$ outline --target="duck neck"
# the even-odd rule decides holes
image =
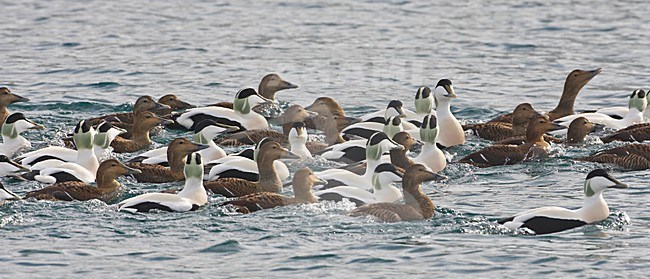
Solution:
[[[2,104],[0,104],[0,125],[2,125],[3,124],[10,113],[7,108],[6,105]]]
[[[116,189],[122,185],[116,180],[116,176],[108,172],[106,172],[100,169],[97,174],[96,180],[97,186],[103,193],[107,193],[112,192]]]
[[[291,130],[293,126],[293,124],[292,122],[289,122],[282,124],[283,134],[286,136],[284,137],[288,137]]]
[[[430,198],[427,197],[421,189],[420,184],[422,183],[415,181],[413,177],[405,176],[404,175],[403,180],[404,198],[405,204],[410,205],[417,208],[422,214],[427,219],[433,216],[435,209],[434,205]]]
[[[13,137],[7,136],[3,134],[2,137],[3,141],[2,145],[4,145],[6,151],[11,150],[13,150],[13,153],[17,152],[20,149],[27,147],[31,147],[31,143],[23,137],[19,135],[15,137]],[[13,154],[4,154],[10,157],[12,157]]]
[[[188,154],[178,154],[169,148],[167,150],[167,157],[170,169],[175,174],[179,174],[184,177],[183,172],[184,168],[184,164],[183,159]]]
[[[306,146],[306,142],[305,142],[301,139],[299,139],[294,141],[290,141],[290,150],[291,152],[299,155],[305,157],[311,157],[311,153]]]
[[[367,181],[372,181],[372,176],[375,170],[379,164],[381,164],[380,158],[379,160],[373,159],[367,159],[366,162],[366,168],[365,172],[363,176],[365,178],[367,178]]]
[[[451,102],[448,100],[442,100],[437,103],[436,110],[437,117],[440,118],[444,116],[448,117],[449,116],[453,116],[453,115],[450,108]]]
[[[328,120],[325,126],[325,131],[324,131],[326,139],[328,145],[332,145],[345,142],[345,139],[343,139],[340,133],[340,132],[336,126],[336,121],[330,120]]]
[[[132,136],[131,140],[138,143],[139,144],[151,144],[150,134],[150,130],[156,126],[154,126],[146,125],[140,121],[135,121],[134,126],[133,124]]]
[[[404,149],[400,150],[392,150],[390,151],[390,155],[391,163],[394,165],[405,169],[414,164],[414,163],[411,159],[407,157],[406,153],[408,152],[409,147],[405,147]]]
[[[259,173],[259,177],[258,186],[261,191],[279,193],[281,190],[282,183],[276,170],[274,164],[274,159],[268,158],[265,153],[260,153],[257,157],[257,164]]]
[[[521,136],[526,135],[526,131],[528,122],[530,120],[526,119],[523,121],[518,120],[513,118],[511,132],[512,130],[512,136]]]
[[[607,204],[604,199],[602,195],[602,191],[598,192],[589,197],[586,197],[584,203],[583,207],[577,210],[578,215],[582,218],[582,220],[588,223],[598,222],[598,221],[606,219],[609,215],[610,212]]]
[[[311,190],[311,186],[309,186],[302,189],[303,188],[295,189],[294,188],[294,192],[295,198],[297,203],[315,203],[319,200],[318,199],[313,193]]]
[[[77,164],[85,168],[89,171],[94,175],[96,175],[99,165],[98,159],[97,158],[93,150],[94,149],[92,149],[83,148],[78,150],[77,154],[76,163]]]
[[[576,99],[579,92],[582,87],[577,88],[565,82],[564,89],[558,104],[553,110],[548,113],[550,120],[554,120],[566,116],[575,114],[574,109],[575,98]]]
[[[207,198],[208,200],[207,194],[203,185],[203,182],[201,178],[191,177],[186,179],[184,187],[177,195],[181,197],[186,198],[190,200],[195,204],[201,206],[207,203]]]

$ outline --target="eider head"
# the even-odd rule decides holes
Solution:
[[[457,96],[453,88],[452,83],[449,79],[441,79],[437,84],[434,90],[434,95],[435,103],[436,107],[438,107],[440,103],[446,103],[450,102],[452,98],[457,98]]]
[[[646,93],[645,91],[641,89],[636,89],[638,90],[634,90],[630,97],[629,103],[628,105],[630,110],[635,109],[642,113],[648,104],[648,102],[646,98]]]
[[[195,126],[193,140],[196,142],[203,144],[209,144],[217,135],[225,133],[237,131],[239,128],[218,123],[213,120],[209,119],[202,120]]]
[[[201,155],[197,152],[193,152],[188,155],[185,160],[184,171],[185,179],[189,179],[193,178],[201,180],[203,179],[203,165]]]
[[[0,87],[0,106],[5,106],[12,103],[19,102],[24,102],[29,101],[29,99],[12,93],[7,87]]]
[[[172,94],[169,94],[162,96],[158,101],[160,104],[169,106],[172,110],[181,110],[186,109],[195,108],[196,106],[183,101],[179,99],[176,95]]]
[[[403,175],[393,164],[389,163],[382,163],[376,167],[373,173],[372,177],[372,181],[373,187],[375,191],[381,190],[385,186],[387,186],[393,183],[401,182]]]
[[[415,98],[415,108],[417,114],[430,114],[433,109],[434,99],[430,88],[426,86],[418,88]]]
[[[439,131],[437,124],[437,119],[435,115],[426,115],[423,119],[420,128],[420,138],[424,143],[435,144]]]
[[[84,120],[81,120],[75,127],[73,136],[73,140],[78,150],[85,149],[92,149],[93,140],[95,132],[93,128]]]
[[[397,100],[391,100],[387,106],[386,110],[384,115],[386,119],[392,116],[402,117],[406,117],[406,116],[403,110],[403,104],[401,101]]]
[[[401,120],[401,118],[397,116],[392,116],[387,119],[385,124],[383,128],[383,132],[386,133],[389,138],[393,138],[394,135],[402,131],[403,131],[403,126]]]
[[[289,134],[288,139],[289,137],[289,142],[299,142],[303,144],[307,143],[308,136],[307,131],[303,122],[294,122]]]
[[[8,116],[5,121],[2,125],[2,135],[6,137],[12,138],[16,138],[19,134],[27,130],[32,129],[44,129],[44,126],[36,123],[30,120],[26,119],[23,113],[14,113]]]
[[[0,176],[5,176],[11,174],[30,171],[30,169],[12,160],[5,155],[0,155]]]
[[[97,133],[94,137],[93,142],[94,145],[104,148],[108,148],[113,140],[119,135],[127,132],[126,130],[118,127],[114,126],[108,122],[103,121],[97,128]]]
[[[244,114],[249,113],[252,107],[262,104],[274,102],[272,100],[265,98],[257,93],[254,88],[244,88],[237,92],[235,99],[233,103],[233,109],[237,112]]]
[[[591,197],[598,194],[602,193],[605,189],[612,188],[622,189],[630,187],[626,184],[622,183],[616,179],[610,176],[605,170],[601,169],[597,169],[590,172],[587,176],[584,186],[584,192],[587,197]]]
[[[383,132],[376,132],[367,140],[366,147],[366,160],[379,160],[384,152],[392,150],[403,150],[404,147],[399,144],[395,142],[390,138]]]

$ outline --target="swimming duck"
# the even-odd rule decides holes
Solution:
[[[571,144],[575,144],[583,142],[587,135],[595,130],[598,126],[594,123],[583,117],[579,117],[575,119],[570,123],[567,133],[566,143]]]
[[[167,94],[159,98],[158,103],[160,104],[169,106],[169,108],[164,108],[156,109],[155,112],[160,116],[170,115],[173,111],[182,110],[193,108],[196,108],[197,106],[191,104],[181,100],[176,95],[172,94]]]
[[[436,145],[438,133],[438,129],[437,125],[438,121],[434,115],[426,115],[423,119],[420,130],[420,137],[424,144],[420,153],[417,157],[413,158],[413,162],[422,164],[424,165],[434,172],[438,172],[442,170],[446,167],[447,163],[445,155]]]
[[[414,164],[413,160],[407,156],[407,152],[409,152],[412,147],[418,143],[418,141],[412,137],[411,137],[409,133],[403,132],[399,132],[393,136],[393,140],[405,148],[401,150],[391,150],[389,153],[391,163],[397,167],[405,169]]]
[[[201,155],[197,153],[192,153],[186,156],[183,172],[185,183],[183,189],[176,194],[164,193],[149,193],[143,194],[130,198],[118,203],[118,210],[122,211],[137,212],[148,212],[153,209],[170,212],[183,212],[196,210],[207,203],[208,199],[206,191],[203,185],[203,165]]]
[[[207,145],[195,143],[183,138],[176,138],[168,145],[167,154],[167,160],[169,163],[169,167],[167,167],[155,164],[146,164],[138,162],[130,163],[126,163],[129,167],[141,170],[143,173],[133,175],[138,182],[161,183],[180,181],[184,179],[183,169],[184,169],[183,161],[186,156],[193,152],[196,152],[210,147]]]
[[[122,185],[115,179],[123,175],[140,173],[139,170],[127,167],[115,159],[109,159],[102,162],[98,168],[96,181],[98,185],[94,186],[80,181],[70,181],[54,184],[39,190],[31,191],[26,194],[25,199],[30,198],[35,198],[41,200],[57,200],[70,201],[74,200],[85,201],[93,199],[98,199],[107,202],[117,197],[120,193],[119,189]]]
[[[619,130],[607,136],[600,138],[604,143],[608,143],[614,141],[640,142],[650,140],[650,123],[638,123]]]
[[[293,123],[301,122],[311,116],[315,116],[317,113],[308,111],[298,105],[292,105],[285,110],[282,114],[270,120],[271,122],[282,126],[282,133],[274,130],[267,129],[261,129],[247,130],[228,135],[225,136],[220,142],[221,145],[253,145],[258,143],[262,138],[271,138],[283,145],[289,144],[288,139],[289,132],[291,131]]]
[[[261,96],[266,99],[275,100],[275,95],[277,92],[282,90],[298,88],[299,86],[290,82],[286,81],[279,77],[279,75],[272,73],[267,75],[263,77],[258,86],[258,91]],[[215,106],[233,109],[233,103],[229,102],[219,102],[210,106]]]
[[[93,138],[93,150],[97,158],[101,161],[110,158],[112,149],[110,145],[117,136],[127,132],[126,130],[116,127],[110,123],[104,121],[97,126],[96,133]]]
[[[618,106],[616,107],[610,107],[602,108],[592,111],[584,111],[587,112],[592,112],[609,115],[611,117],[617,119],[623,119],[629,112],[629,106]],[[646,91],[646,98],[648,105],[643,112],[644,121],[650,120],[650,92]]]
[[[576,69],[569,73],[565,81],[562,95],[558,104],[554,109],[546,114],[549,118],[552,121],[565,116],[575,114],[574,107],[575,100],[580,91],[590,80],[603,71],[602,67],[598,69],[587,71]],[[491,122],[512,122],[512,114],[505,114],[489,121]]]
[[[543,136],[545,132],[566,128],[558,124],[552,123],[549,119],[544,116],[539,116],[530,120],[526,132],[526,143],[519,145],[495,145],[489,146],[479,151],[470,154],[460,160],[459,163],[468,163],[480,167],[487,167],[499,165],[506,165],[515,164],[531,158],[545,156],[550,145],[544,140]]]
[[[241,130],[264,129],[268,129],[268,122],[263,116],[251,110],[253,106],[272,102],[272,100],[264,98],[251,88],[245,88],[236,93],[233,109],[215,106],[202,107],[190,109],[178,115],[172,116],[176,122],[187,129],[194,129],[196,124],[205,119],[211,119],[218,123],[228,126],[237,127]]]
[[[393,126],[397,126],[400,131],[403,130],[414,134],[418,127],[408,122],[404,122],[400,121],[395,123],[388,122],[390,118],[394,122],[398,118],[405,117],[405,115],[402,106],[402,102],[398,100],[391,100],[388,105],[384,116],[375,117],[374,115],[361,116],[362,122],[350,125],[341,131],[344,137],[351,138],[355,136],[367,139],[375,133],[377,132],[384,131],[386,125]]]
[[[341,201],[345,198],[359,206],[365,204],[381,202],[394,203],[402,198],[402,194],[400,190],[391,184],[402,181],[403,173],[399,172],[395,166],[390,163],[382,163],[376,167],[372,175],[372,180],[373,192],[353,186],[338,186],[318,191],[314,193],[320,200]]]
[[[555,120],[554,122],[565,126],[578,117],[586,117],[589,121],[605,125],[604,127],[618,130],[643,121],[643,112],[647,105],[646,92],[640,89],[634,91],[630,97],[628,107],[629,105],[629,110],[623,119],[616,119],[606,114],[598,113],[584,113],[566,116]]]
[[[4,123],[6,118],[7,118],[10,113],[7,109],[7,105],[18,102],[26,102],[30,100],[27,98],[22,97],[13,93],[6,87],[0,87],[0,123]]]
[[[516,107],[512,114],[512,122],[491,122],[472,124],[463,125],[463,130],[472,130],[473,134],[481,138],[493,141],[498,141],[513,137],[525,136],[526,128],[531,118],[541,114],[534,110],[531,104],[527,103],[522,103]]]
[[[212,120],[207,119],[201,121],[194,129],[193,141],[200,144],[209,145],[208,148],[198,151],[201,155],[204,162],[210,162],[226,156],[225,151],[212,140],[218,135],[224,132],[228,132],[232,128],[225,128]],[[141,162],[145,164],[156,164],[164,166],[169,166],[167,159],[167,146],[145,152],[130,160],[127,162]]]
[[[310,105],[305,108],[306,110],[316,112],[319,116],[310,117],[304,121],[307,127],[311,129],[324,130],[327,119],[332,116],[345,117],[345,112],[338,102],[332,98],[328,97],[319,97]]]
[[[259,181],[259,175],[257,159],[261,145],[274,140],[270,138],[264,138],[255,147],[254,149],[245,149],[238,153],[229,155],[214,161],[209,162],[210,169],[207,181],[208,180],[215,180],[221,178],[239,178],[251,181]],[[286,165],[281,161],[277,160],[272,162],[281,181],[287,180],[290,174]],[[247,150],[251,150],[253,152],[247,152]]]
[[[577,159],[576,160],[602,163],[615,164],[629,170],[642,170],[650,168],[650,144],[631,144],[629,145],[623,146],[601,151],[589,156]]]
[[[31,143],[26,139],[20,135],[23,132],[30,129],[44,129],[44,126],[33,122],[25,118],[24,114],[20,113],[13,113],[7,117],[1,129],[2,137],[3,141],[0,145],[0,154],[3,154],[9,157],[13,157],[20,150],[31,147]]]
[[[446,179],[446,177],[434,173],[427,169],[424,165],[417,164],[407,168],[403,178],[402,185],[404,192],[404,204],[388,203],[384,202],[380,203],[373,203],[358,207],[350,212],[350,216],[372,216],[386,222],[392,222],[421,220],[430,219],[435,212],[435,207],[432,201],[421,189],[421,183],[428,181],[437,181]]]
[[[272,162],[278,159],[301,159],[299,156],[282,147],[279,143],[272,140],[262,142],[256,157],[256,161],[259,172],[259,181],[253,182],[245,179],[237,178],[222,178],[212,181],[207,181],[204,185],[206,189],[223,196],[228,197],[238,197],[260,192],[270,192],[279,193],[282,188],[282,183]]]
[[[346,127],[352,124],[360,122],[359,118],[332,115],[328,117],[324,125],[325,143],[312,141],[307,142],[306,145],[309,150],[312,154],[324,154],[324,152],[338,148],[342,150],[346,149],[346,147],[356,146],[357,145],[342,144],[347,142],[341,136],[341,131]],[[343,161],[347,160],[350,161],[356,161],[365,159],[365,152],[361,151],[360,158],[347,158],[345,151],[338,154],[340,156],[332,159],[332,160],[336,160],[340,157],[344,157]],[[365,141],[361,140],[360,148],[364,149],[365,145]],[[356,153],[353,152],[349,155],[356,154]],[[335,148],[334,145],[340,145]],[[325,158],[329,158],[328,156],[324,156]],[[332,148],[328,147],[332,146]]]
[[[138,113],[146,111],[153,111],[169,109],[169,106],[161,104],[155,101],[151,96],[146,95],[138,98],[133,106],[133,112],[116,113],[92,118],[86,120],[89,125],[93,126],[97,125],[103,121],[115,122],[119,122],[123,123],[130,124],[134,123],[135,117]]]
[[[11,176],[17,174],[21,172],[26,172],[30,170],[30,169],[12,160],[5,155],[0,154],[0,177],[9,176]]]
[[[450,109],[451,101],[457,97],[453,88],[451,80],[445,79],[441,79],[434,89],[434,98],[436,106],[436,115],[440,132],[437,138],[437,143],[445,147],[450,147],[465,143],[465,134],[459,122],[452,113]]]
[[[372,175],[377,166],[382,163],[381,158],[384,153],[391,150],[400,150],[404,148],[395,142],[382,132],[377,132],[367,140],[365,151],[367,164],[364,174],[360,175],[345,169],[329,169],[315,173],[316,175],[322,179],[328,180],[328,185],[322,188],[325,189],[341,185],[354,186],[362,189],[371,188],[372,182]]]
[[[244,213],[251,213],[260,210],[296,204],[316,203],[318,200],[316,196],[312,193],[311,188],[315,185],[320,185],[326,183],[326,181],[321,180],[313,174],[313,172],[308,168],[299,169],[294,176],[292,184],[293,185],[294,197],[290,197],[271,192],[260,192],[236,198],[222,203],[221,206],[233,206],[237,212]]]
[[[139,151],[150,146],[152,142],[149,135],[150,134],[150,130],[159,125],[165,125],[173,123],[173,121],[159,117],[152,112],[146,111],[137,114],[134,121],[132,135],[131,139],[127,139],[117,136],[110,144],[114,152],[119,153],[130,153]]]
[[[1,182],[0,184],[0,205],[3,205],[1,204],[5,202],[4,201],[18,200],[22,199],[17,195],[11,191],[5,188],[5,187]]]
[[[612,177],[603,169],[597,169],[590,172],[587,176],[584,186],[585,199],[583,207],[574,210],[553,206],[542,207],[522,212],[511,217],[501,219],[497,222],[512,230],[526,227],[538,235],[554,233],[606,220],[610,212],[608,206],[603,197],[603,192],[608,188],[621,189],[628,188],[628,185],[620,182],[616,179]]]
[[[295,154],[299,155],[303,159],[312,158],[312,155],[306,145],[308,139],[308,135],[307,131],[303,122],[294,122],[292,128],[289,133],[290,151]]]
[[[431,89],[426,86],[417,88],[419,89],[416,91],[415,100],[415,112],[404,108],[402,108],[402,112],[405,121],[412,123],[416,127],[420,127],[422,118],[427,115],[436,113],[434,109],[434,98]],[[390,107],[385,110],[380,110],[361,117],[366,121],[369,119],[374,119],[379,120],[386,115],[386,110],[390,110]]]

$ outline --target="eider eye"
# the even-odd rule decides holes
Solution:
[[[574,77],[578,76],[576,75],[578,74],[573,74]]]

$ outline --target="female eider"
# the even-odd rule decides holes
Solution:
[[[176,138],[168,145],[167,154],[167,160],[169,163],[169,167],[162,166],[157,164],[145,164],[140,162],[126,163],[129,167],[141,170],[143,173],[133,175],[138,182],[161,183],[180,181],[184,180],[183,169],[183,161],[186,156],[193,152],[196,152],[210,147],[207,145],[195,143],[183,138]]]
[[[219,143],[222,145],[253,145],[258,143],[262,138],[271,138],[279,142],[280,144],[285,145],[289,143],[288,140],[289,132],[291,131],[293,123],[302,122],[310,116],[315,116],[317,113],[308,111],[298,105],[292,105],[285,110],[282,114],[270,120],[271,123],[277,124],[282,126],[282,133],[268,128],[262,129],[247,130],[224,136]]]
[[[96,187],[80,181],[70,181],[54,184],[39,190],[31,191],[26,194],[25,199],[29,198],[33,198],[41,200],[57,200],[70,201],[74,200],[85,201],[93,199],[98,199],[107,202],[117,197],[120,193],[121,184],[116,179],[120,176],[130,174],[139,174],[139,170],[130,168],[124,165],[116,159],[109,159],[102,162],[98,169],[96,177]]]
[[[601,151],[589,156],[576,159],[582,161],[596,162],[600,163],[615,164],[629,170],[641,170],[650,169],[650,144],[628,144],[630,145],[623,146]]]
[[[260,149],[266,142],[275,141],[270,138],[264,138],[252,149],[245,149],[238,153],[230,155],[208,163],[209,171],[207,180],[215,180],[221,178],[238,178],[253,181],[259,181],[259,173],[257,160]],[[276,169],[279,178],[283,181],[289,178],[290,174],[286,164],[278,160],[273,161],[273,165]],[[249,150],[253,152],[246,152]]]
[[[150,137],[150,130],[159,125],[165,125],[173,123],[173,121],[159,117],[152,112],[146,111],[137,114],[134,121],[132,135],[131,139],[126,139],[118,136],[111,142],[110,146],[114,149],[113,151],[117,153],[130,153],[139,151],[148,147],[152,144]]]
[[[158,210],[172,212],[183,212],[196,210],[207,203],[208,199],[206,191],[203,185],[203,165],[200,154],[196,153],[192,153],[186,156],[185,164],[183,169],[185,180],[184,188],[176,194],[164,193],[147,193],[133,197],[118,203],[118,210],[122,211],[137,212],[148,212],[153,209]]]
[[[587,71],[576,69],[569,73],[566,78],[562,94],[558,104],[554,109],[546,114],[549,118],[552,121],[565,116],[575,114],[574,105],[576,98],[580,91],[590,80],[603,71],[602,67],[598,69]],[[490,120],[490,122],[512,122],[512,113],[502,115],[494,119]]]
[[[514,137],[525,136],[526,128],[531,118],[541,115],[540,113],[533,109],[532,105],[528,103],[522,103],[515,108],[512,114],[512,122],[491,122],[472,124],[463,125],[463,130],[471,130],[473,134],[481,138],[493,141],[498,141]]]
[[[630,97],[628,104],[629,110],[623,119],[616,119],[606,114],[598,113],[584,113],[566,116],[555,120],[554,122],[563,125],[568,126],[570,122],[579,117],[584,117],[592,122],[602,124],[607,128],[618,130],[629,126],[635,124],[643,122],[643,112],[648,104],[646,97],[646,92],[640,89],[634,91]]]
[[[175,111],[179,110],[183,110],[192,108],[196,108],[197,106],[191,104],[180,99],[174,94],[168,94],[159,98],[158,103],[169,106],[168,110],[162,108],[155,111],[160,116],[168,115]]]
[[[321,201],[328,200],[337,202],[346,199],[358,206],[365,204],[381,202],[393,203],[401,199],[403,195],[399,189],[391,184],[403,181],[403,173],[399,172],[395,166],[390,163],[382,163],[375,168],[372,177],[372,183],[373,193],[359,187],[342,185],[318,191],[314,193]]]
[[[212,140],[218,135],[224,132],[230,131],[231,127],[224,127],[220,125],[212,120],[207,119],[200,122],[195,128],[193,138],[194,142],[205,145],[209,145],[209,147],[199,151],[204,162],[210,162],[225,157],[226,155],[225,151]],[[145,164],[156,164],[164,166],[169,166],[167,159],[167,146],[145,152],[130,160],[127,162],[141,162]]]
[[[436,115],[440,132],[437,138],[437,143],[444,147],[450,147],[462,144],[465,142],[465,135],[461,125],[452,113],[450,107],[451,101],[457,97],[453,88],[451,80],[445,79],[441,79],[434,89],[434,97],[436,105]]]
[[[221,206],[233,206],[237,212],[244,213],[251,213],[260,210],[296,204],[316,203],[318,199],[311,190],[314,185],[321,185],[327,182],[315,176],[309,168],[302,168],[295,173],[292,184],[293,187],[294,197],[285,196],[277,193],[265,192],[256,193],[236,198],[222,203]]]
[[[44,126],[33,122],[25,118],[24,114],[20,113],[13,113],[7,117],[1,129],[2,137],[3,141],[0,145],[0,154],[3,154],[9,157],[13,157],[20,150],[31,147],[31,143],[26,139],[20,135],[23,132],[30,129],[44,129]]]
[[[391,163],[397,167],[405,169],[414,164],[413,160],[406,155],[411,149],[414,145],[418,144],[418,141],[405,132],[401,132],[393,135],[393,140],[405,148],[401,150],[391,150],[389,153]]]
[[[223,125],[237,127],[241,130],[264,129],[268,129],[268,122],[263,116],[251,110],[254,106],[272,102],[272,100],[265,98],[260,95],[252,88],[245,88],[236,93],[233,109],[215,106],[202,107],[190,109],[180,114],[175,116],[175,121],[179,124],[187,129],[193,129],[201,120],[210,119]]]
[[[126,124],[133,124],[135,119],[135,115],[145,111],[152,111],[156,112],[159,110],[169,109],[169,106],[161,104],[157,102],[150,96],[145,95],[138,98],[133,106],[132,112],[117,113],[91,118],[86,120],[90,126],[95,126],[103,121],[114,122],[118,122]]]
[[[613,141],[639,142],[643,142],[650,139],[650,123],[638,123],[619,130],[607,136],[601,137],[601,140],[605,143],[609,143]]]
[[[546,116],[539,116],[530,120],[526,132],[526,143],[519,145],[495,145],[489,146],[479,151],[470,154],[459,160],[460,163],[468,163],[480,167],[487,167],[501,165],[506,165],[515,164],[531,158],[543,156],[547,153],[550,146],[543,138],[545,132],[566,128],[563,126],[550,122]]]
[[[421,190],[421,183],[428,181],[437,181],[446,179],[446,177],[437,174],[430,171],[424,166],[419,163],[408,168],[405,173],[403,178],[402,185],[404,192],[404,204],[388,203],[373,203],[358,207],[350,212],[350,216],[372,216],[386,222],[395,222],[404,221],[423,220],[430,219],[435,212],[435,207],[431,199]]]
[[[6,118],[7,118],[10,113],[7,109],[7,105],[18,102],[26,102],[30,100],[28,99],[12,93],[7,87],[0,87],[0,123],[4,123]]]
[[[611,176],[603,169],[597,169],[590,172],[587,176],[584,186],[585,199],[583,207],[575,210],[552,206],[538,208],[522,212],[511,217],[501,219],[497,222],[512,230],[526,227],[538,235],[554,233],[598,222],[606,219],[610,213],[609,208],[603,197],[603,192],[607,189],[612,188],[619,189],[628,188],[628,185],[620,182]]]
[[[382,163],[382,154],[391,150],[400,150],[404,148],[395,142],[382,132],[376,133],[367,140],[365,149],[366,159],[366,167],[365,172],[361,175],[355,173],[344,169],[329,169],[318,172],[315,174],[322,179],[328,180],[328,185],[322,188],[325,189],[340,185],[355,186],[363,189],[372,187],[372,175],[377,167]]]
[[[259,181],[253,182],[245,179],[235,178],[221,178],[211,181],[207,181],[204,185],[206,189],[223,196],[228,197],[238,197],[260,192],[270,192],[279,193],[282,188],[282,182],[274,166],[273,161],[280,159],[301,159],[299,156],[282,147],[278,142],[269,140],[267,141],[262,141],[256,156],[256,161],[259,172]]]
[[[328,97],[319,97],[310,105],[305,108],[306,110],[316,112],[318,116],[311,117],[305,120],[306,126],[311,129],[324,130],[327,119],[334,116],[345,117],[345,112],[338,102],[332,98]]]

